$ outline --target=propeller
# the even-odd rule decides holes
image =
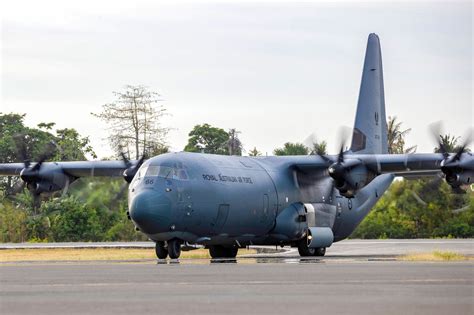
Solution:
[[[53,141],[48,142],[45,148],[39,157],[37,162],[31,167],[31,161],[28,155],[26,145],[26,136],[23,134],[18,134],[13,137],[16,143],[17,151],[19,159],[23,161],[24,165],[23,169],[20,173],[20,177],[24,183],[19,187],[15,187],[19,192],[26,186],[33,198],[33,206],[36,210],[40,203],[40,195],[41,191],[38,184],[41,180],[40,171],[43,163],[50,158],[56,154],[57,144]]]
[[[145,155],[143,154],[136,164],[132,164],[130,161],[122,151],[120,154],[124,163],[126,167],[126,168],[123,174],[124,178],[127,183],[131,183],[138,170],[141,166],[143,163],[145,159]]]
[[[143,154],[139,160],[134,164],[129,160],[123,151],[121,151],[120,154],[126,168],[123,173],[123,177],[126,182],[121,186],[119,191],[112,200],[111,207],[115,206],[117,204],[118,200],[120,200],[126,191],[126,190],[128,186],[131,182],[141,166],[145,160],[145,154]]]
[[[352,179],[349,175],[349,171],[362,163],[359,160],[353,159],[346,160],[345,156],[347,152],[346,149],[345,151],[347,140],[350,134],[350,128],[344,127],[339,129],[338,137],[339,139],[338,154],[335,159],[323,154],[314,153],[328,163],[328,173],[332,180],[332,184],[329,192],[333,191],[334,187],[338,189],[341,194],[347,197],[353,197],[353,192],[349,192],[349,190],[353,190],[356,186]],[[310,135],[312,143],[315,143],[314,139],[315,139],[314,135]]]
[[[443,158],[441,162],[441,170],[444,175],[446,180],[450,185],[455,193],[465,193],[465,191],[459,187],[462,185],[458,182],[458,174],[462,171],[460,163],[462,154],[468,151],[467,147],[472,140],[472,130],[470,129],[465,137],[461,145],[456,148],[458,148],[454,155],[450,154],[444,143],[441,131],[442,127],[442,123],[440,121],[430,125],[430,129],[433,137],[435,139],[438,146],[438,151],[442,154]]]

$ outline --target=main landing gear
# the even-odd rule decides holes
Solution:
[[[300,240],[297,245],[299,254],[303,257],[312,256],[324,256],[326,251],[326,247],[316,248],[309,248],[308,245],[306,238],[305,238],[301,240]]]
[[[221,245],[210,245],[209,248],[209,252],[211,257],[214,258],[235,258],[238,252],[238,247],[234,246],[230,247],[225,247]]]
[[[174,239],[167,241],[166,245],[165,242],[161,241],[157,241],[155,247],[156,254],[157,258],[161,259],[165,259],[168,255],[170,259],[178,259],[181,253],[181,244],[182,242],[178,239]]]

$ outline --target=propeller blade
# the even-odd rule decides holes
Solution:
[[[120,154],[124,163],[126,167],[127,168],[129,168],[133,165],[129,162],[131,161],[128,159],[123,151],[121,151]]]
[[[66,183],[61,194],[61,198],[65,197],[69,189],[70,184],[70,180],[68,176],[66,178]]]
[[[442,132],[442,123],[440,120],[429,125],[429,129],[432,136],[438,146],[440,152],[445,160],[449,158],[449,154],[441,140]]]
[[[9,194],[11,195],[15,195],[19,193],[24,190],[25,186],[26,186],[26,182],[22,181],[23,180],[18,180],[15,184],[11,189]]]
[[[122,199],[122,198],[128,187],[128,183],[126,181],[121,187],[119,191],[112,199],[110,204],[110,208],[112,209],[116,207],[120,199]]]
[[[339,154],[338,152],[337,164],[342,164],[344,161],[344,149],[342,145],[340,148]]]
[[[469,129],[465,137],[464,136],[464,140],[458,151],[457,151],[455,155],[452,159],[452,161],[459,161],[462,154],[465,153],[467,148],[472,141],[472,129]]]
[[[25,140],[25,135],[23,134],[15,134],[13,137],[15,144],[18,158],[24,163],[26,169],[30,166],[30,160],[28,156],[27,151]]]
[[[57,146],[55,142],[53,141],[49,141],[51,142],[48,142],[47,146],[44,151],[39,158],[36,164],[33,166],[32,171],[38,171],[41,167],[42,163],[48,159],[49,159],[55,155],[56,153]]]

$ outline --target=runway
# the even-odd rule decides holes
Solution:
[[[301,259],[289,252],[283,253],[259,255],[233,260],[223,260],[195,259],[159,262],[154,260],[117,262],[64,262],[8,263],[0,264],[0,314],[138,314],[146,313],[189,314],[301,314],[329,312],[339,314],[472,314],[474,310],[474,261],[452,262],[409,262],[395,261],[389,256],[376,256],[354,245],[352,250],[340,248],[337,254],[322,258]],[[377,241],[377,246],[398,247],[389,241]],[[473,248],[471,242],[456,245],[468,250]],[[412,241],[418,246],[431,248],[427,239],[424,246],[421,241]]]

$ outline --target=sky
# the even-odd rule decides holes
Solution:
[[[32,126],[42,122],[55,122],[58,128],[76,128],[83,136],[89,136],[99,158],[112,155],[112,151],[105,139],[108,135],[105,124],[89,113],[101,111],[101,106],[114,100],[113,91],[121,91],[125,85],[144,85],[161,94],[162,104],[171,115],[164,118],[163,126],[171,128],[167,141],[173,151],[181,151],[187,142],[189,131],[197,124],[207,123],[225,129],[236,128],[247,152],[255,147],[264,154],[271,155],[273,150],[287,142],[303,142],[313,133],[318,140],[327,140],[330,153],[337,152],[339,127],[353,125],[368,33],[375,32],[380,36],[384,71],[386,115],[396,115],[406,128],[412,129],[407,138],[408,145],[418,144],[418,152],[431,152],[435,144],[428,130],[428,125],[442,119],[445,132],[462,136],[473,124],[473,7],[471,1],[364,1],[195,1],[25,1],[19,0],[0,3],[0,61],[0,112],[26,113],[26,124]]]

